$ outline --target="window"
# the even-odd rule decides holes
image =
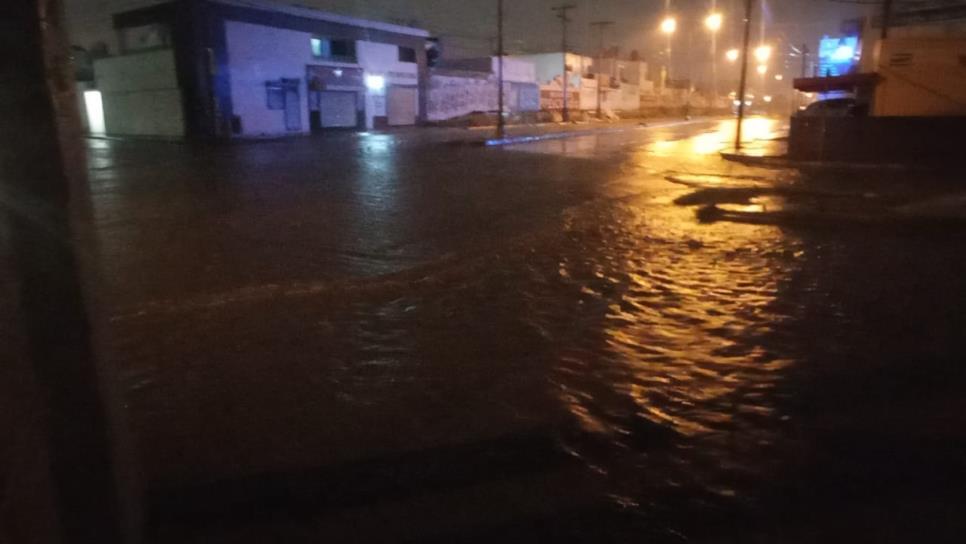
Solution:
[[[321,59],[328,59],[349,62],[355,62],[356,58],[356,49],[355,42],[351,40],[337,39],[332,39],[320,37],[313,37],[311,40],[311,46],[313,57]]]
[[[285,107],[285,90],[282,81],[271,81],[266,82],[267,104],[268,109],[273,110],[283,110]]]
[[[121,47],[124,52],[132,52],[166,48],[171,46],[171,39],[170,30],[167,25],[159,24],[149,24],[141,26],[123,28],[119,30],[120,35]]]
[[[398,58],[399,62],[408,63],[416,63],[417,61],[416,52],[414,48],[400,46],[398,49]]]

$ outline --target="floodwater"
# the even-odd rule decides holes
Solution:
[[[963,351],[966,262],[961,231],[833,223],[808,225],[699,220],[689,197],[711,188],[719,206],[750,213],[789,206],[786,197],[741,193],[750,186],[808,187],[810,181],[793,172],[751,170],[726,163],[717,156],[734,124],[701,120],[491,150],[382,134],[256,144],[200,153],[173,146],[146,153],[136,144],[103,144],[93,151],[93,237],[100,257],[103,350],[118,380],[149,499],[147,518],[153,540],[177,542],[510,542],[866,542],[961,541],[966,503],[966,441]],[[875,198],[875,180],[839,179],[837,189],[858,188],[853,203]],[[749,138],[776,136],[781,123],[756,118]],[[699,185],[668,182],[671,171]]]

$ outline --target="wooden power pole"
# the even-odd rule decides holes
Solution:
[[[563,62],[562,71],[563,106],[562,117],[564,122],[569,122],[570,118],[568,105],[569,85],[569,81],[567,60],[568,38],[568,23],[571,22],[568,15],[569,11],[577,7],[572,4],[567,4],[554,7],[552,9],[561,21],[562,29],[562,50]]]
[[[742,146],[742,135],[745,110],[748,66],[750,51],[750,40],[753,9],[753,0],[746,0],[744,20],[743,41],[743,45],[741,55],[741,65],[739,89],[737,96],[739,101],[735,145],[736,152],[740,151]]]
[[[497,131],[497,138],[502,139],[505,135],[504,102],[504,58],[505,54],[504,37],[504,0],[497,0],[497,25],[498,29],[497,46],[498,68],[498,108]]]

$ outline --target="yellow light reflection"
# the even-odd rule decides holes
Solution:
[[[692,148],[694,153],[702,155],[708,155],[715,154],[721,151],[724,146],[725,136],[719,131],[715,131],[702,134],[692,139]]]

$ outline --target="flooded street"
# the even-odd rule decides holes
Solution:
[[[959,541],[966,504],[966,448],[963,351],[966,262],[959,230],[921,232],[887,225],[811,225],[699,220],[697,212],[709,189],[830,185],[789,171],[757,170],[723,161],[717,154],[733,133],[731,121],[692,121],[494,149],[395,135],[363,134],[230,146],[201,153],[184,146],[95,141],[91,147],[92,239],[104,362],[118,381],[149,499],[148,517],[156,542],[299,542],[418,542],[911,542],[928,526],[934,541]],[[721,209],[752,213],[789,207],[787,196],[712,193]],[[835,188],[868,199],[873,179],[840,179]],[[755,118],[749,139],[780,136],[780,122]],[[671,173],[693,184],[667,181]]]

